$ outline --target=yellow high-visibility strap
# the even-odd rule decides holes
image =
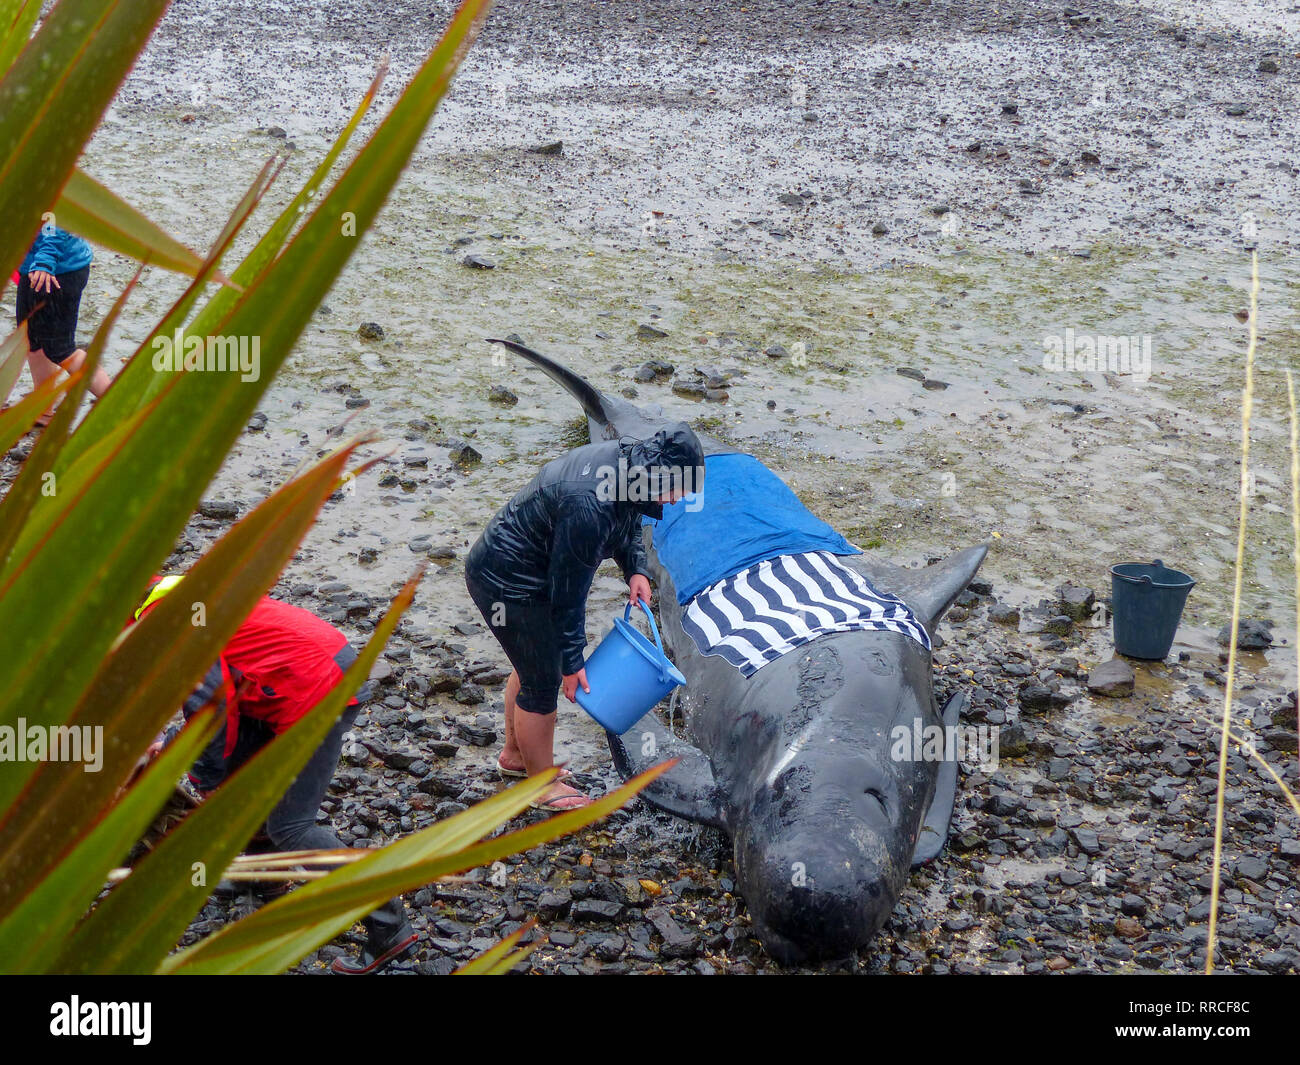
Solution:
[[[182,575],[168,575],[161,578],[151,589],[149,593],[134,614],[135,620],[139,620],[144,611],[155,602],[176,587],[182,579]]]

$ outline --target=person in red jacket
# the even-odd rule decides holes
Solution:
[[[263,596],[182,708],[186,720],[209,704],[225,708],[224,727],[191,768],[188,778],[202,794],[211,792],[273,738],[289,729],[337,685],[358,655],[342,632],[303,608]],[[344,734],[352,728],[362,703],[354,695],[342,715],[267,819],[265,830],[276,850],[341,849],[344,845],[328,827],[317,824],[317,814],[339,760]],[[392,899],[362,921],[369,936],[359,962],[336,958],[332,971],[347,974],[373,973],[411,950],[418,937],[410,925],[401,898]],[[181,581],[180,576],[156,577],[134,618],[138,620]],[[149,752],[154,756],[179,732],[178,728],[155,743]]]

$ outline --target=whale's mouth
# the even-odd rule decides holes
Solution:
[[[855,817],[842,818],[824,832],[763,839],[742,831],[735,839],[737,878],[757,936],[767,953],[784,966],[846,959],[872,939],[893,911],[901,884],[886,815],[891,803],[886,793],[874,786],[859,792]]]
[[[844,953],[837,957],[815,956],[792,940],[778,933],[756,920],[754,925],[757,936],[770,957],[782,966],[796,966],[815,961],[837,961],[849,956],[851,950],[846,949]]]

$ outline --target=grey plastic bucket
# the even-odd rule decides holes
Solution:
[[[1125,563],[1111,567],[1112,587],[1112,615],[1115,650],[1120,654],[1140,659],[1163,660],[1172,646],[1188,594],[1196,582],[1186,574],[1167,567],[1158,559],[1150,563]]]

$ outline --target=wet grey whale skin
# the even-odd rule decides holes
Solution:
[[[746,676],[719,656],[702,656],[683,629],[673,581],[654,551],[652,529],[646,528],[647,554],[659,591],[660,629],[667,649],[688,682],[680,695],[687,737],[675,738],[652,711],[622,736],[608,735],[615,766],[624,779],[675,756],[680,762],[640,794],[657,809],[724,830],[733,840],[738,884],[761,944],[782,965],[843,958],[867,943],[887,920],[912,867],[937,856],[946,839],[956,788],[956,761],[890,758],[895,730],[956,724],[965,698],[954,694],[941,713],[933,695],[931,654],[917,642],[899,633],[860,631],[823,635]],[[902,597],[929,632],[975,574],[988,549],[979,544],[926,569],[906,570],[861,555],[840,557],[840,561],[864,574],[878,591]],[[593,440],[649,435],[669,419],[600,392],[558,363],[515,343],[501,342],[548,373],[583,404]],[[709,436],[699,434],[708,456],[736,451]]]

